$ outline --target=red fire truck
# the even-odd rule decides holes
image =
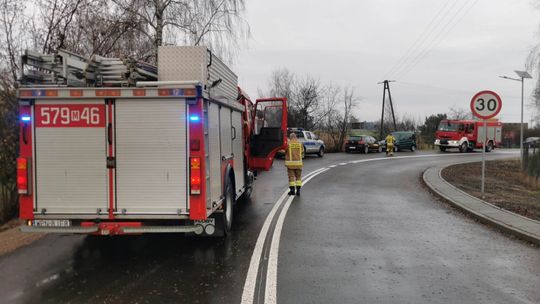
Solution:
[[[436,135],[435,145],[442,151],[452,148],[457,148],[461,153],[473,151],[475,149],[482,149],[483,145],[483,139],[487,136],[486,147],[486,152],[490,152],[495,148],[501,146],[502,123],[497,120],[491,120],[487,122],[487,134],[486,136],[484,130],[484,124],[482,121],[470,120],[442,120],[439,125]]]
[[[20,228],[26,232],[75,233],[107,235],[153,233],[193,233],[199,235],[225,235],[231,230],[234,203],[242,196],[250,197],[256,170],[269,170],[276,152],[286,144],[287,110],[285,98],[260,99],[254,105],[247,95],[237,87],[237,77],[216,57],[204,47],[163,47],[158,50],[158,71],[149,65],[118,58],[85,58],[63,51],[50,55],[27,52],[23,57],[23,74],[19,91],[20,105],[20,156],[17,160],[17,177],[20,200],[20,218],[27,222]]]

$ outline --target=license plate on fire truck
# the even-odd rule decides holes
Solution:
[[[71,221],[69,220],[33,220],[32,222],[32,226],[37,227],[63,227],[63,228],[67,227],[71,227]]]
[[[207,224],[215,225],[215,218],[209,218],[205,220],[195,220],[194,223],[195,225],[200,224],[204,226],[209,225]]]

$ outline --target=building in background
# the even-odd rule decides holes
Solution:
[[[505,123],[503,124],[502,133],[502,144],[504,148],[519,148],[520,142],[520,123]],[[524,132],[528,131],[528,123],[523,123]]]

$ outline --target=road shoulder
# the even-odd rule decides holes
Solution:
[[[540,245],[540,222],[525,217],[508,211],[493,205],[470,195],[458,189],[442,178],[441,171],[449,165],[442,165],[429,168],[423,173],[423,181],[431,190],[454,206],[468,213],[482,222],[489,224],[522,239],[526,240],[535,244]]]
[[[40,239],[46,235],[41,233],[24,233],[20,231],[20,223],[18,220],[14,220],[1,227],[0,234],[0,256],[7,254],[14,251],[18,248],[26,246]]]

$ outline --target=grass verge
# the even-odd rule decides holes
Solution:
[[[540,187],[534,185],[530,183],[525,175],[520,171],[520,160],[498,160],[486,162],[486,173],[485,196],[483,200],[504,209],[536,220],[540,220]],[[460,189],[476,197],[481,198],[481,162],[475,163],[460,164],[447,167],[442,172],[442,177],[450,183]]]

